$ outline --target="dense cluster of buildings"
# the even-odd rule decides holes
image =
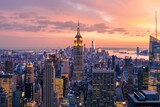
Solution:
[[[83,39],[80,33],[80,28],[78,23],[77,33],[74,39],[74,46],[63,49],[53,49],[31,50],[0,50],[0,107],[128,107],[160,107],[160,101],[159,97],[160,89],[160,41],[155,38],[151,36],[150,39],[149,56],[149,60],[141,59],[133,59],[129,56],[123,57],[125,58],[120,58],[114,55],[110,55],[105,49],[95,48],[95,41],[92,41],[92,48],[86,48],[86,44],[83,44]],[[137,55],[141,51],[137,48]]]

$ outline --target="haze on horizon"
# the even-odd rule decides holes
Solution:
[[[84,43],[89,47],[91,46],[91,41],[95,40],[97,47],[136,48],[134,47],[148,48],[149,44],[149,35],[155,34],[155,11],[157,11],[157,16],[160,17],[160,0],[122,0],[124,1],[116,0],[54,0],[11,0],[0,1],[0,2],[0,48],[18,49],[21,48],[63,48],[69,46],[73,46],[73,41],[76,34],[77,22],[79,18],[80,22],[80,26],[81,34],[84,39]],[[160,32],[159,25],[160,21],[158,19],[158,33]]]

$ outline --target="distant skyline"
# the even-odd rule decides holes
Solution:
[[[37,48],[64,48],[68,46],[73,46],[73,41],[76,33],[78,18],[80,22],[80,26],[81,34],[87,47],[91,47],[92,40],[95,40],[96,47],[130,48],[136,48],[137,46],[141,48],[148,48],[149,44],[149,36],[155,33],[155,11],[157,11],[158,21],[158,35],[160,31],[160,0],[122,0],[124,1],[116,0],[54,0],[5,0],[1,0],[0,3],[0,48],[14,49]]]

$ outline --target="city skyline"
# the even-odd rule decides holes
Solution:
[[[68,46],[73,46],[73,38],[75,38],[78,19],[80,20],[80,28],[83,39],[87,47],[91,47],[92,40],[95,40],[96,44],[96,47],[131,48],[139,47],[142,48],[149,48],[149,36],[155,33],[155,11],[157,11],[157,16],[160,16],[160,6],[159,8],[160,1],[156,0],[143,0],[139,1],[137,0],[131,1],[123,0],[125,1],[112,0],[114,1],[106,0],[97,1],[85,0],[78,1],[70,0],[58,0],[60,1],[52,0],[46,0],[24,1],[15,0],[11,1],[0,1],[0,38],[0,48],[15,49],[41,48],[64,48]],[[160,31],[159,26],[158,27],[158,31]],[[159,19],[157,24],[159,25]]]

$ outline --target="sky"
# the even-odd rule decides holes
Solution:
[[[91,47],[91,41],[94,40],[96,45],[96,48],[101,47],[126,48],[134,48],[138,47],[143,48],[148,48],[149,44],[149,36],[155,34],[155,11],[157,11],[158,19],[160,19],[160,0],[0,0],[0,48],[13,49],[43,48],[64,48],[68,46],[73,46],[73,43],[76,32],[78,20],[80,24],[81,35],[87,47]],[[160,20],[158,20],[158,31],[160,31],[160,27],[159,26]]]

